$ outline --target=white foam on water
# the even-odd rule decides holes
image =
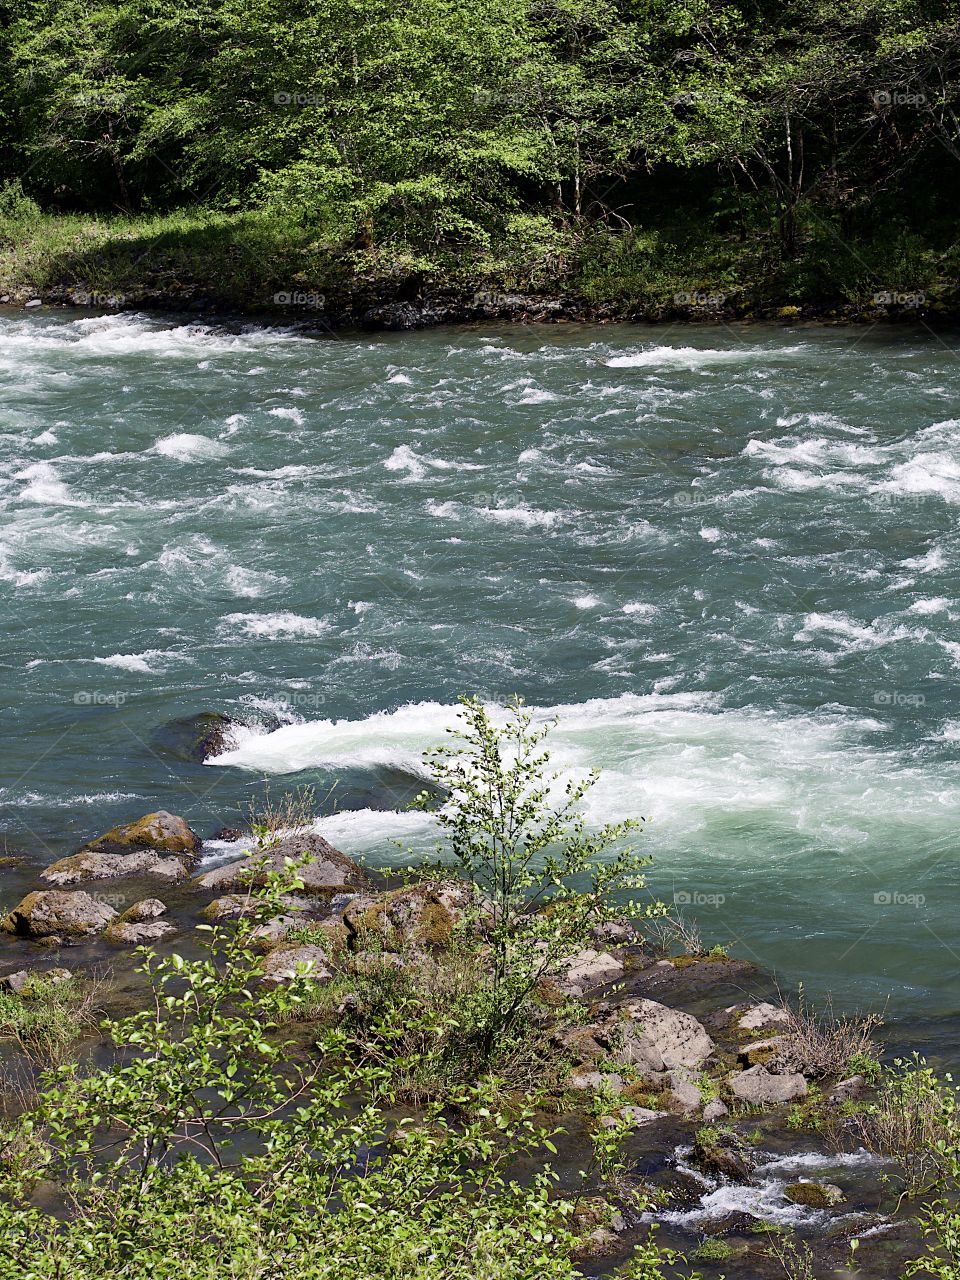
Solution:
[[[865,839],[890,838],[890,814],[895,812],[901,840],[930,830],[931,820],[945,831],[960,820],[960,794],[949,766],[917,765],[891,749],[880,749],[872,739],[883,723],[871,717],[838,713],[787,715],[752,709],[724,709],[717,696],[663,691],[646,695],[625,693],[615,697],[534,709],[538,719],[559,719],[550,739],[552,762],[564,780],[598,769],[601,779],[586,799],[585,814],[592,825],[639,815],[653,819],[643,840],[675,850],[679,843],[698,850],[711,831],[729,831],[730,824],[762,832],[773,857],[780,836],[808,846],[820,842],[834,848],[859,848]],[[240,742],[206,764],[281,775],[306,769],[397,768],[416,777],[424,776],[423,752],[448,740],[446,730],[457,723],[457,708],[441,703],[423,701],[355,720],[313,720]],[[502,709],[491,707],[494,718],[503,718]]]
[[[561,513],[554,511],[546,511],[533,508],[525,504],[521,504],[514,506],[492,507],[477,507],[477,513],[484,518],[498,524],[514,524],[529,528],[541,527],[548,528],[555,526],[561,518]]]
[[[599,597],[591,594],[586,594],[574,598],[573,603],[577,609],[586,610],[592,609],[602,604],[602,602]]]
[[[429,470],[446,471],[474,471],[484,469],[483,465],[461,461],[451,461],[419,454],[411,446],[404,444],[396,447],[383,464],[386,469],[393,472],[406,472],[408,481],[418,481],[425,478]]]
[[[15,474],[13,478],[27,482],[19,496],[23,500],[42,505],[77,507],[88,505],[85,501],[74,497],[51,463],[44,461],[31,464]]]
[[[222,634],[238,633],[257,640],[270,639],[316,638],[331,630],[331,624],[327,619],[304,616],[290,612],[272,613],[232,613],[222,618],[218,629]]]
[[[33,443],[40,444],[54,444],[58,443],[58,438],[53,430],[47,429],[42,432],[33,438]]]
[[[406,385],[412,385],[412,379],[407,375],[401,372],[397,372],[387,378],[387,384]]]
[[[227,587],[234,595],[247,598],[258,598],[289,582],[286,577],[266,570],[257,571],[231,564],[227,568],[224,579]]]
[[[924,616],[934,615],[947,612],[954,602],[951,598],[943,597],[935,597],[916,600],[910,607],[909,611]]]
[[[159,660],[168,657],[167,653],[155,650],[148,650],[141,653],[131,654],[123,654],[119,653],[103,657],[96,657],[91,660],[96,664],[111,667],[134,673],[149,674],[154,674],[162,668],[158,664]]]
[[[665,345],[659,345],[637,352],[609,357],[603,362],[610,368],[636,368],[679,367],[692,370],[702,367],[727,363],[742,364],[759,364],[778,360],[804,352],[807,348],[798,345],[774,348],[756,347],[752,348],[700,349],[688,346],[676,347]]]
[[[4,323],[2,327],[5,354],[13,355],[19,364],[26,362],[32,354],[73,349],[79,356],[95,358],[138,355],[196,360],[198,356],[224,355],[310,341],[292,331],[275,327],[245,326],[238,333],[199,322],[177,325],[137,313],[121,313],[55,323],[39,323],[26,319]]]
[[[703,540],[712,543],[720,542],[722,536],[720,531],[717,527],[705,526],[699,530],[699,535]]]
[[[622,606],[622,612],[628,615],[647,619],[655,617],[660,611],[658,607],[649,603],[639,602],[628,602]]]
[[[805,616],[803,627],[793,636],[794,640],[801,643],[808,643],[821,636],[830,639],[843,652],[859,652],[882,647],[902,641],[923,639],[926,633],[901,623],[894,623],[884,619],[878,619],[869,624],[859,622],[840,612],[828,614],[813,612]]]
[[[559,398],[556,394],[544,389],[531,386],[527,386],[523,391],[516,403],[519,406],[531,406],[546,403],[554,402]]]
[[[295,407],[276,407],[268,411],[269,415],[279,419],[291,421],[298,425],[302,425],[305,420],[303,411]]]
[[[230,450],[218,440],[192,433],[176,433],[156,440],[151,451],[163,457],[183,462],[200,462],[224,457]]]

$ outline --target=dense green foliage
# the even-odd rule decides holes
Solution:
[[[146,215],[201,208],[217,216],[265,218],[276,239],[297,247],[286,284],[325,282],[335,261],[355,278],[443,279],[468,264],[473,279],[513,284],[566,283],[589,295],[650,298],[661,284],[730,288],[764,276],[785,299],[911,293],[953,279],[954,211],[960,172],[960,24],[955,5],[934,0],[817,0],[807,4],[712,0],[417,0],[402,7],[373,0],[27,0],[0,8],[7,20],[0,38],[13,73],[0,91],[0,182],[16,183],[3,200],[18,203],[21,189],[45,210]]]

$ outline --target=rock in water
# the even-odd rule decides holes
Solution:
[[[117,917],[117,911],[82,891],[65,892],[50,890],[30,893],[0,922],[0,928],[5,932],[38,940],[61,941],[98,934]]]
[[[159,899],[144,899],[132,905],[117,920],[110,923],[104,933],[104,939],[110,942],[125,945],[141,945],[148,942],[157,941],[176,932],[175,925],[158,918],[166,913],[168,907]]]
[[[319,835],[305,834],[287,837],[272,846],[195,877],[190,887],[225,894],[264,884],[268,872],[283,869],[287,860],[295,860],[307,853],[312,860],[296,871],[303,884],[301,892],[328,896],[365,887],[370,883],[367,875],[354,861],[331,845]]]
[[[194,855],[200,850],[201,842],[183,818],[161,810],[146,815],[130,823],[113,828],[86,844],[80,852],[117,852],[132,849],[153,849],[166,853]]]
[[[46,882],[57,886],[106,879],[113,879],[128,876],[151,876],[174,882],[184,879],[188,875],[186,863],[179,857],[165,857],[155,851],[146,849],[127,854],[90,852],[83,852],[61,859],[43,871],[40,878]]]
[[[843,1203],[847,1199],[842,1189],[834,1184],[808,1181],[800,1181],[785,1187],[784,1195],[791,1203],[817,1209],[831,1208]]]

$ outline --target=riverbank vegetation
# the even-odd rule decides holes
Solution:
[[[819,0],[811,5],[680,0],[531,2],[420,0],[399,10],[378,0],[167,4],[31,0],[5,9],[0,45],[12,72],[0,91],[0,287],[21,296],[34,290],[104,304],[111,296],[187,304],[281,307],[308,315],[358,316],[385,303],[444,302],[478,314],[512,306],[505,294],[564,296],[594,314],[750,314],[768,308],[847,306],[881,312],[952,310],[958,298],[955,211],[960,175],[960,23],[953,5],[932,0]]]
[[[876,1061],[876,1018],[835,1017],[829,1007],[716,1000],[707,1022],[636,991],[670,988],[733,962],[665,955],[644,936],[663,909],[644,898],[643,859],[628,843],[634,823],[589,831],[580,810],[594,778],[568,782],[551,773],[543,728],[516,702],[496,724],[477,700],[465,699],[457,736],[425,759],[432,785],[417,801],[437,813],[441,861],[410,869],[392,889],[359,888],[326,905],[303,894],[317,858],[308,852],[273,863],[288,836],[260,822],[259,851],[229,880],[236,892],[208,903],[192,958],[179,944],[141,951],[142,1006],[96,1024],[93,1005],[105,991],[56,969],[8,976],[0,1000],[0,1032],[22,1050],[28,1077],[4,1069],[0,1134],[0,1275],[32,1280],[133,1280],[147,1272],[165,1280],[321,1280],[348,1272],[361,1280],[570,1280],[600,1272],[629,1280],[678,1280],[718,1266],[732,1275],[813,1277],[842,1254],[851,1274],[892,1275],[890,1254],[867,1263],[868,1248],[917,1213],[930,1249],[904,1273],[955,1278],[960,1145],[955,1088],[918,1060],[883,1067]],[[778,1145],[811,1129],[832,1152],[874,1152],[891,1190],[887,1215],[855,1209],[839,1186],[814,1180],[768,1184],[768,1213],[778,1198],[811,1213],[807,1236],[750,1214],[728,1213],[685,1261],[652,1230],[658,1212],[722,1186],[750,1188],[763,1176],[768,1131]],[[663,1125],[663,1158],[637,1160],[636,1134]],[[304,792],[272,806],[306,826]],[[650,1173],[677,1160],[687,1173],[658,1184]],[[794,1098],[786,1129],[765,1129]],[[63,1048],[86,1036],[72,1057]]]

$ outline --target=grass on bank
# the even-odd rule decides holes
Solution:
[[[228,212],[198,207],[160,214],[126,215],[46,214],[11,187],[0,191],[0,292],[23,300],[36,294],[92,306],[147,305],[276,312],[299,318],[349,318],[381,303],[425,298],[481,307],[511,293],[575,299],[599,314],[656,318],[772,314],[791,320],[794,308],[862,310],[866,315],[954,312],[960,305],[960,246],[942,248],[901,227],[878,220],[855,236],[841,235],[821,217],[804,226],[797,255],[788,257],[760,221],[738,233],[713,228],[709,219],[676,211],[672,220],[623,228],[577,219],[518,213],[493,247],[421,248],[398,240],[363,249],[279,208],[269,207]]]

